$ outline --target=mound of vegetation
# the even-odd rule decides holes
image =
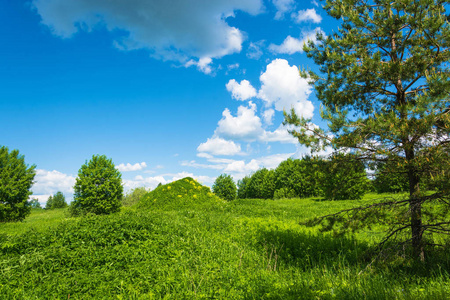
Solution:
[[[225,202],[211,192],[210,188],[202,185],[190,177],[186,177],[177,181],[164,185],[158,187],[141,198],[138,204],[138,208],[153,208],[168,209],[201,205],[219,205]]]

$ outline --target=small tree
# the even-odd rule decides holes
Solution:
[[[50,209],[63,208],[67,207],[67,203],[65,199],[65,197],[62,192],[58,191],[55,195],[52,195],[48,198],[45,209]]]
[[[9,153],[8,148],[3,145],[0,149],[0,222],[17,221],[23,220],[27,216],[30,214],[31,208],[28,201],[29,196],[33,193],[30,191],[35,175],[35,166],[27,166],[24,160],[24,156],[19,154],[19,150],[14,150]]]
[[[38,200],[39,199],[34,198],[29,201],[29,205],[31,208],[38,209],[42,209],[42,208]]]
[[[145,187],[137,187],[128,192],[123,198],[122,201],[123,206],[131,206],[139,202],[139,201],[145,194],[149,192]],[[159,182],[158,187],[162,184],[160,183]]]
[[[121,208],[121,200],[123,196],[123,187],[120,173],[115,167],[111,159],[107,159],[106,155],[94,155],[90,161],[85,163],[79,170],[74,189],[74,200],[71,204],[71,211],[72,215],[77,215],[81,213],[108,214],[116,212]]]
[[[233,180],[230,175],[223,174],[216,178],[216,179],[212,187],[212,190],[214,194],[223,199],[230,201],[235,199],[236,197],[237,189],[235,184]]]

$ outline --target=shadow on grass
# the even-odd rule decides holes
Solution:
[[[413,259],[406,252],[398,253],[393,253],[374,261],[374,259],[379,253],[376,247],[350,237],[335,237],[328,233],[307,233],[296,230],[275,228],[261,228],[258,232],[258,240],[265,253],[266,259],[269,265],[271,260],[274,265],[276,259],[292,266],[305,270],[321,267],[336,269],[340,268],[344,266],[356,267],[363,271],[370,263],[374,271],[378,270],[383,272],[387,271],[394,276],[401,274],[426,278],[438,277],[442,276],[446,277],[450,277],[450,257],[448,254],[450,247],[429,250],[426,262],[420,262]]]
[[[334,237],[330,234],[317,233],[313,234],[304,233],[297,230],[271,228],[259,229],[258,235],[258,239],[261,245],[266,252],[268,257],[276,257],[285,263],[291,265],[304,269],[314,268],[315,267],[325,265],[329,267],[340,264],[355,265],[368,262],[368,251],[370,251],[368,244],[352,238],[344,237]]]

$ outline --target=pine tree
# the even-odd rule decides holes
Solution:
[[[414,257],[423,260],[427,243],[423,236],[428,233],[431,240],[433,232],[449,232],[448,216],[449,208],[446,201],[449,197],[450,143],[450,78],[449,65],[450,27],[446,12],[449,1],[427,0],[371,0],[367,1],[349,0],[327,0],[324,8],[333,17],[343,21],[339,30],[327,37],[319,35],[317,44],[310,42],[304,49],[307,54],[320,68],[319,74],[303,69],[300,76],[307,77],[314,86],[319,100],[322,104],[322,118],[328,122],[328,129],[318,128],[312,125],[309,120],[297,116],[293,110],[285,115],[285,124],[294,124],[301,129],[290,131],[300,142],[316,150],[331,146],[336,150],[352,152],[359,159],[364,159],[369,165],[380,161],[388,162],[393,171],[406,172],[409,186],[409,197],[403,201],[386,202],[371,208],[389,207],[402,214],[402,223],[392,227],[385,238],[399,237],[404,230],[409,230],[409,237],[401,243],[411,243]],[[438,189],[431,195],[420,189],[420,183],[425,180],[435,182]],[[433,214],[432,206],[439,206],[440,215]],[[434,216],[427,218],[424,212],[425,207]]]

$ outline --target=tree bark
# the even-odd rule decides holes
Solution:
[[[417,169],[409,163],[414,159],[414,149],[406,149],[405,152],[407,161],[409,162],[408,170],[409,186],[409,202],[411,218],[410,220],[412,244],[413,255],[415,259],[417,259],[423,262],[425,259],[425,255],[423,243],[422,210],[422,201],[420,197],[419,182],[420,180]]]

